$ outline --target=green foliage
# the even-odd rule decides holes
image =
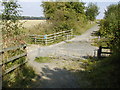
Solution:
[[[88,7],[86,9],[86,15],[88,20],[93,21],[94,21],[96,17],[99,13],[98,9],[99,11],[99,8],[97,7],[98,6],[93,3],[89,3]]]
[[[96,59],[95,61],[95,59],[84,61],[83,67],[85,68],[85,71],[83,72],[84,74],[83,78],[87,79],[87,81],[88,79],[90,83],[91,81],[91,85],[88,87],[95,88],[119,88],[120,86],[119,87],[120,77],[119,79],[120,73],[119,69],[120,67],[118,61],[119,63],[119,54],[115,54],[117,55],[110,56],[109,58],[102,59],[100,60]]]
[[[78,23],[81,24],[85,22],[86,18],[85,14],[84,13],[84,7],[85,9],[84,3],[80,2],[43,2],[42,7],[43,5],[45,17],[48,19],[49,19],[49,20],[53,26],[52,29],[53,27],[53,32],[56,32],[65,30],[76,29],[76,25],[74,24]]]
[[[51,61],[52,59],[49,57],[36,57],[35,60],[36,62],[43,63],[47,63]]]
[[[29,88],[33,85],[30,85],[34,82],[31,80],[36,79],[34,80],[38,79],[35,77],[36,75],[32,67],[25,65],[21,67],[20,68],[15,70],[15,71],[10,73],[3,77],[2,87],[3,86],[5,88]]]
[[[76,25],[76,29],[74,31],[74,35],[80,35],[86,31],[87,30],[91,28],[95,25],[97,24],[94,22],[92,23],[94,24],[92,24],[88,22],[89,23],[85,23],[81,25],[77,24],[74,25]]]
[[[20,9],[20,5],[16,2],[18,1],[10,0],[6,0],[8,1],[3,1],[2,4],[3,8],[2,15],[2,31],[4,46],[6,47],[10,46],[11,43],[10,42],[14,43],[15,45],[17,43],[18,45],[19,41],[20,37],[19,39],[21,32],[22,34],[21,28],[22,30],[22,23],[19,22],[20,12],[19,7]]]
[[[119,3],[115,5],[110,5],[107,9],[107,11],[105,11],[105,16],[103,20],[102,19],[100,23],[99,27],[100,25],[100,30],[98,31],[99,35],[100,36],[101,36],[102,40],[103,38],[105,42],[106,40],[106,45],[112,48],[113,51],[119,53],[120,51],[120,29],[119,28],[120,24],[119,26],[120,19],[119,15],[120,15],[119,11],[120,12],[119,6],[120,8],[120,3]]]
[[[16,2],[18,1],[12,0],[3,0],[2,3],[3,8],[2,13],[2,30],[3,44],[3,48],[6,48],[19,45],[20,44],[24,44],[24,42],[22,40],[22,33],[23,35],[22,28],[23,30],[22,25],[23,24],[19,22],[20,12],[20,5]],[[13,70],[7,74],[2,76],[4,77],[2,78],[3,82],[3,87],[20,87],[18,88],[23,87],[27,87],[29,83],[31,83],[30,81],[34,76],[35,75],[33,70],[28,67],[24,66],[22,67],[18,68],[14,70]],[[5,62],[11,58],[24,52],[26,52],[22,49],[19,49],[15,50],[11,50],[2,54],[3,58],[2,58],[3,60],[1,61]],[[26,57],[22,57],[18,59],[11,62],[9,62],[2,66],[2,69],[4,75],[4,71],[11,69],[14,66],[21,64],[26,60]]]

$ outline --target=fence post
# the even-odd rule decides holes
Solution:
[[[44,46],[44,34],[42,37],[42,43]]]
[[[70,38],[70,29],[68,32],[68,41]]]
[[[67,42],[68,40],[68,32],[67,34]]]
[[[47,44],[47,35],[44,35],[45,43],[46,46]]]
[[[35,38],[35,45],[36,43],[36,36]]]
[[[63,30],[63,42],[65,39],[65,32]]]
[[[55,35],[57,34],[53,33],[54,38],[54,42],[55,42],[56,36]]]
[[[71,39],[73,34],[73,29],[71,29]]]
[[[97,58],[101,58],[101,53],[102,49],[101,45],[98,50],[97,56],[99,57]]]
[[[95,49],[94,52],[94,58],[97,57],[97,49]]]
[[[25,47],[22,48],[25,50],[27,46],[26,44],[21,44]]]

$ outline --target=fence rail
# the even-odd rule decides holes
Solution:
[[[109,47],[104,47],[100,46],[97,52],[97,57],[99,58],[108,56],[112,54],[112,53]],[[107,51],[106,52],[106,50],[107,50]]]
[[[2,48],[4,49],[0,50],[0,54],[8,51],[18,49],[24,47],[22,48],[26,48],[26,45],[20,45],[18,46],[11,47],[7,48]]]
[[[24,50],[24,52],[21,54],[13,56],[7,59],[2,61],[2,63],[0,63],[0,67],[1,65],[2,67],[7,65],[7,63],[12,62],[18,60],[23,57],[27,56],[26,49],[25,51],[26,46],[27,45],[18,45],[20,46],[16,46],[8,48],[4,48],[4,49],[0,51],[0,54],[4,55],[4,53],[12,50],[18,50],[16,49]],[[2,76],[14,70],[20,66],[26,63],[27,62],[26,58],[22,63],[20,63],[8,68],[9,69],[5,69],[2,75]],[[15,52],[14,51],[14,53],[15,53]]]
[[[0,64],[1,65],[6,64],[15,60],[22,57],[27,55],[27,53],[24,53],[16,56],[12,56],[14,57],[7,59],[9,60],[4,60],[7,62],[2,62],[2,64]]]
[[[49,43],[56,42],[54,41],[60,38],[63,39],[67,39],[67,40],[71,38],[72,38],[73,32],[72,28],[71,30],[63,31],[51,34],[45,35],[29,35],[31,39],[32,39],[34,43],[39,42],[40,42],[46,45]]]
[[[19,67],[27,62],[28,61],[24,61],[23,63],[13,66],[5,71],[3,74],[3,75],[7,74],[12,71]]]

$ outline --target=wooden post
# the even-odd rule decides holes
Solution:
[[[97,56],[99,57],[97,58],[101,58],[101,53],[102,49],[101,45],[98,50]]]
[[[71,29],[71,39],[73,34],[73,29]]]
[[[70,36],[69,36],[71,40],[71,29],[70,31]]]
[[[63,42],[65,39],[65,32],[63,30]]]
[[[65,41],[67,39],[67,35],[65,30]]]
[[[47,44],[47,37],[46,39],[46,46]]]
[[[23,44],[24,47],[22,48],[25,50],[27,46],[26,44]]]
[[[45,45],[47,45],[47,35],[44,35]]]
[[[56,41],[55,38],[56,40],[55,34],[56,36],[55,32],[53,35],[54,37],[54,42]]]
[[[67,38],[68,41],[68,32],[66,32]]]
[[[68,39],[67,40],[71,39],[69,37],[70,30],[69,30],[67,35]]]
[[[94,59],[96,56],[96,50],[94,50]]]
[[[71,29],[69,32],[69,38],[70,40],[71,33]]]
[[[44,36],[42,36],[42,43],[44,46]]]
[[[62,31],[62,37],[63,39],[62,40],[64,41],[64,31]]]
[[[35,45],[36,43],[36,36],[35,38]]]

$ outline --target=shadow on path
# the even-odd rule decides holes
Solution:
[[[74,76],[74,72],[69,71],[65,69],[57,68],[58,67],[51,69],[46,65],[43,69],[42,67],[42,72],[40,72],[41,76],[40,74],[41,78],[40,76],[40,82],[35,85],[35,87],[40,88],[79,88],[80,86],[77,81],[77,79],[75,75]]]

